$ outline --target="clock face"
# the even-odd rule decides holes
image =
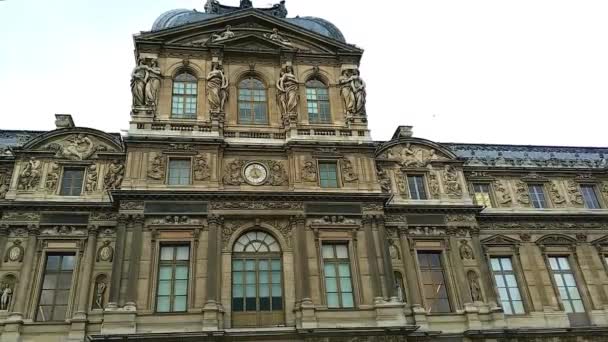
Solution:
[[[268,174],[266,167],[260,163],[251,163],[246,165],[243,171],[245,180],[252,185],[262,185],[266,181]]]

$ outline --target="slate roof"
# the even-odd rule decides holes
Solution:
[[[28,141],[48,131],[38,131],[16,130],[0,130],[0,157],[9,157],[13,155],[9,152],[9,147],[15,147],[20,146],[24,144]]]

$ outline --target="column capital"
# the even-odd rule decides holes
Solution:
[[[210,215],[209,215],[207,219],[209,225],[222,225],[224,220],[222,216],[214,214]]]
[[[9,230],[9,225],[7,224],[0,224],[0,236],[8,236]]]
[[[130,219],[133,224],[143,224],[144,222],[145,216],[142,214],[130,214]]]
[[[38,224],[29,224],[27,227],[28,235],[31,236],[36,236],[40,234],[40,230]]]
[[[91,236],[97,236],[97,235],[99,231],[99,226],[97,225],[89,225],[88,228],[88,235]]]

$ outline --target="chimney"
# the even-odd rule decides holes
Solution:
[[[55,124],[57,129],[64,128],[71,128],[75,127],[74,121],[73,120],[71,114],[55,114],[56,120],[55,119]]]

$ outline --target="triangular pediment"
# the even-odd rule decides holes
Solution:
[[[193,47],[200,48],[221,47],[248,50],[288,50],[301,51],[306,53],[331,54],[343,53],[361,55],[362,50],[354,46],[291,23],[279,18],[270,16],[254,9],[250,9],[197,22],[151,32],[144,32],[135,37],[136,44],[146,44],[163,45],[167,47]],[[230,33],[228,37],[222,35],[226,30],[230,26]]]
[[[508,246],[520,244],[518,240],[502,235],[498,234],[484,239],[480,242],[484,245],[503,246]]]

